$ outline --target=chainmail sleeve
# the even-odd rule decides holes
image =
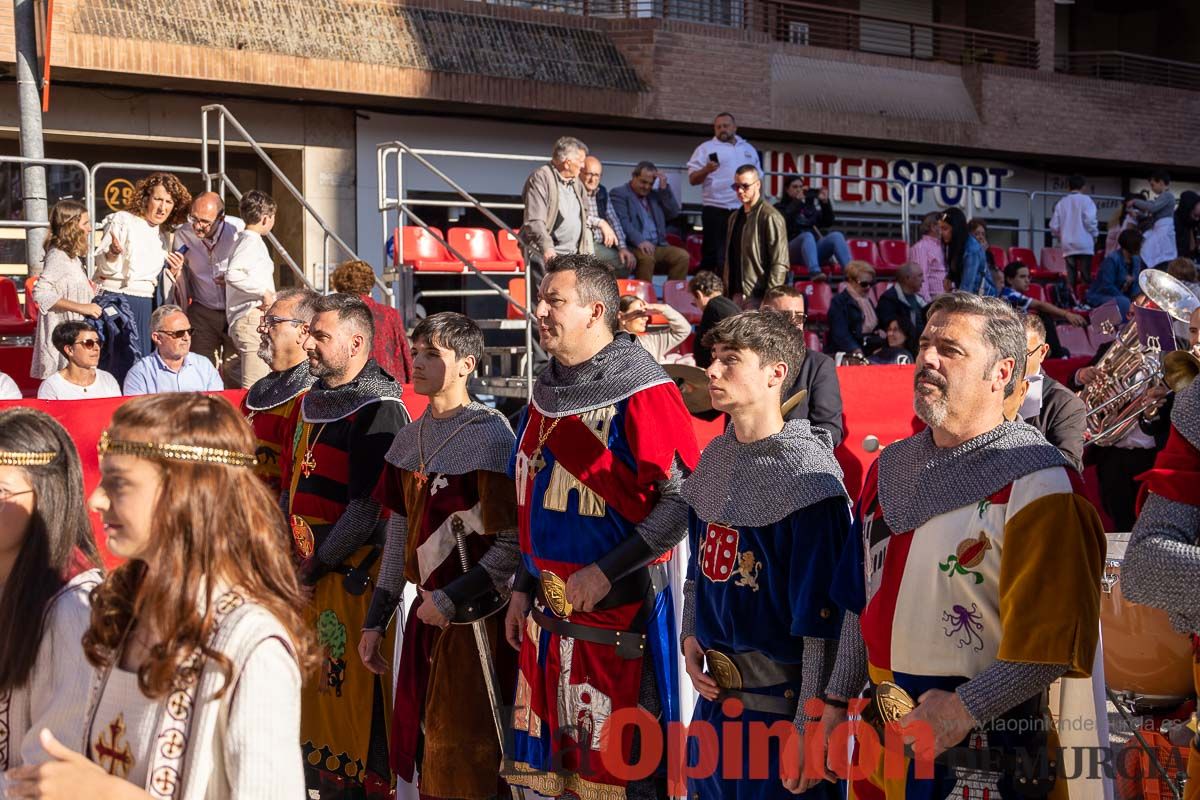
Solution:
[[[1054,680],[1066,673],[1069,667],[1065,664],[1042,664],[996,660],[980,673],[957,688],[956,692],[975,721],[982,726],[997,716],[1046,690]]]
[[[405,580],[404,576],[407,534],[407,517],[394,513],[387,521],[387,533],[380,565],[380,571],[363,626],[363,630],[385,631],[402,599]]]
[[[379,502],[369,497],[360,497],[351,500],[326,536],[317,553],[320,562],[329,567],[334,567],[340,564],[356,550],[367,542],[381,514],[381,506]]]
[[[832,672],[833,664],[832,656],[836,653],[836,642],[816,637],[803,637],[801,686],[794,723],[798,729],[803,730],[803,724],[808,718],[805,705],[810,698],[819,697],[823,694]]]
[[[695,581],[689,579],[684,582],[682,591],[683,599],[683,606],[680,633],[680,647],[682,653],[683,642],[688,638],[696,635],[695,628],[696,620],[695,597],[696,590]]]
[[[1196,590],[1200,581],[1200,506],[1185,504],[1151,493],[1148,498],[1134,527],[1121,570],[1122,591],[1126,597],[1134,602],[1166,610],[1174,626],[1184,632],[1200,631],[1200,604]]]
[[[826,689],[828,693],[848,698],[857,697],[865,685],[868,677],[866,647],[861,633],[859,615],[845,611],[840,639],[838,644],[836,657]]]

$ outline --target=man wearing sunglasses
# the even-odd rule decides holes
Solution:
[[[258,442],[256,471],[277,495],[282,492],[280,458],[284,444],[292,442],[299,410],[300,398],[316,380],[309,369],[307,353],[303,347],[320,295],[305,288],[292,288],[279,291],[258,324],[260,340],[257,357],[269,367],[270,372],[252,385],[243,401],[243,411],[254,430]]]
[[[179,306],[167,304],[157,308],[151,316],[151,339],[156,351],[138,361],[125,377],[124,395],[139,395],[169,392],[203,392],[224,390],[223,382],[215,367],[210,361],[191,352],[193,330],[187,316]]]
[[[180,226],[176,232],[175,250],[186,245],[184,254],[187,295],[191,300],[186,312],[193,331],[192,352],[207,358],[219,367],[225,358],[232,357],[237,351],[228,331],[226,315],[226,290],[223,278],[243,224],[240,219],[226,216],[224,203],[216,192],[204,192],[194,198],[186,224]]]
[[[47,377],[39,387],[37,395],[39,399],[64,400],[121,397],[121,388],[115,377],[109,373],[98,368],[101,352],[99,335],[90,324],[77,320],[60,323],[51,333],[51,342],[55,349],[67,359],[66,367]]]
[[[737,169],[732,188],[743,206],[729,215],[727,222],[727,245],[723,278],[727,292],[734,298],[757,308],[768,290],[785,284],[790,265],[785,220],[781,213],[762,199],[762,185],[759,171],[753,164],[744,164]]]

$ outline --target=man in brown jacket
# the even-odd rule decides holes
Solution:
[[[555,142],[550,163],[537,168],[528,176],[523,189],[524,219],[521,231],[521,240],[534,277],[539,279],[544,270],[544,265],[560,255],[593,253],[593,237],[587,222],[587,207],[580,175],[587,153],[587,145],[573,137],[561,137]]]
[[[742,203],[742,208],[731,213],[728,222],[727,246],[723,281],[729,295],[740,302],[753,306],[759,305],[768,290],[785,284],[790,265],[785,220],[783,215],[762,199],[760,172],[755,166],[747,164],[740,167],[735,174],[733,189]]]

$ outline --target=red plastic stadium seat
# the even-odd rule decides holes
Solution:
[[[1004,249],[998,246],[989,246],[986,251],[991,254],[996,267],[1002,271],[1007,262],[1007,258]]]
[[[822,322],[827,321],[829,311],[833,296],[833,291],[828,281],[802,282],[795,286],[805,295],[806,311],[809,320],[815,322]]]
[[[25,294],[25,317],[31,321],[36,322],[38,317],[39,309],[33,298],[33,288],[37,280],[37,277],[27,277],[24,284]]]
[[[679,312],[693,324],[698,323],[702,316],[702,311],[696,303],[694,298],[687,290],[688,280],[669,280],[665,283],[664,294],[666,303]]]
[[[1041,284],[1031,283],[1026,293],[1025,294],[1032,299],[1045,302],[1044,288]]]
[[[396,265],[403,263],[410,265],[416,272],[440,272],[461,273],[465,269],[461,262],[451,258],[443,246],[432,234],[443,235],[438,228],[430,228],[429,231],[417,226],[404,226],[401,239],[403,254],[398,248],[393,259]]]
[[[525,278],[514,278],[509,280],[508,285],[508,294],[519,303],[524,305],[526,301],[525,295],[526,287],[526,283]],[[511,303],[506,303],[507,313],[507,318],[511,320],[520,320],[524,318],[518,310]],[[536,291],[535,296],[531,302],[536,303]],[[530,313],[534,313],[531,307]]]
[[[522,269],[524,266],[524,257],[519,243],[512,233],[506,230],[501,230],[497,232],[497,238],[499,249],[499,253],[501,260],[516,262]]]
[[[467,258],[481,271],[514,272],[518,270],[518,262],[511,260],[506,260],[501,257],[495,236],[490,230],[483,228],[457,228],[450,228],[447,241],[449,246]]]
[[[666,237],[668,245],[683,248],[684,246],[684,242],[678,234],[668,233]]]
[[[880,297],[894,285],[892,281],[887,281],[877,280],[872,286],[869,293],[870,300],[873,304],[877,304]]]
[[[702,235],[693,233],[687,236],[685,244],[685,248],[688,252],[690,257],[689,273],[694,273],[698,268],[700,264],[702,251]]]
[[[1053,247],[1044,247],[1041,252],[1041,265],[1039,269],[1030,264],[1032,278],[1036,280],[1052,281],[1067,275],[1066,259],[1061,248]]]
[[[1036,269],[1038,264],[1038,259],[1032,250],[1028,248],[1018,247],[1010,247],[1007,252],[1007,260],[1002,263],[998,261],[996,265],[1001,271],[1009,263],[1016,261],[1020,261],[1032,270]]]
[[[878,270],[879,258],[879,253],[874,241],[864,239],[848,239],[847,244],[849,248],[852,259],[866,261]],[[841,265],[844,269],[846,265]]]
[[[898,268],[908,261],[908,245],[902,240],[885,239],[878,242],[879,258],[878,267]]]
[[[24,336],[33,335],[36,325],[26,317],[21,307],[16,282],[6,278],[0,278],[0,335],[17,336]]]
[[[617,280],[619,293],[622,295],[633,295],[641,298],[647,303],[658,303],[656,291],[652,282],[626,278]]]

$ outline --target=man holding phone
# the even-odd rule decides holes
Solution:
[[[609,201],[626,235],[627,244],[635,257],[637,279],[651,281],[656,267],[663,265],[671,280],[686,279],[690,258],[685,250],[668,244],[666,222],[680,214],[680,205],[663,174],[650,161],[642,161],[633,169],[631,182],[610,191]]]
[[[702,185],[702,220],[703,236],[701,268],[718,270],[724,266],[728,222],[731,211],[741,208],[741,203],[731,187],[737,170],[742,165],[752,165],[761,171],[761,163],[756,149],[737,134],[736,122],[732,114],[723,111],[715,117],[713,124],[714,137],[697,146],[687,164],[688,178],[691,185]]]

